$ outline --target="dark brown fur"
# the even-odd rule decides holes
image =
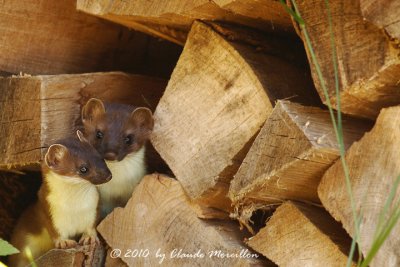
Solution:
[[[150,110],[146,108],[136,108],[128,105],[109,103],[104,104],[101,100],[95,99],[90,99],[84,107],[82,111],[82,120],[84,127],[84,134],[87,139],[106,160],[116,160],[120,161],[124,159],[126,155],[130,154],[139,150],[146,142],[149,138],[154,125],[152,114]],[[104,135],[101,139],[97,137],[98,131]],[[128,136],[132,142],[127,144],[125,140]]]

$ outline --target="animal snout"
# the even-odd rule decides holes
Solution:
[[[105,159],[108,160],[113,161],[117,160],[117,153],[110,151],[108,152],[106,152],[104,156]]]
[[[107,182],[111,180],[112,178],[112,174],[110,173],[106,176],[105,181]]]

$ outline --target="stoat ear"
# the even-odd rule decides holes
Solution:
[[[89,143],[87,139],[85,137],[83,133],[79,130],[78,129],[76,133],[78,138],[81,142],[84,142]]]
[[[149,135],[152,131],[154,126],[154,121],[152,113],[150,109],[143,107],[139,107],[134,110],[131,114],[131,118],[130,119],[133,124],[134,125],[144,131],[149,133]]]
[[[45,162],[48,167],[52,169],[57,169],[62,163],[66,158],[68,154],[68,149],[64,145],[58,144],[54,144],[49,147],[47,152],[45,156]]]
[[[97,117],[105,113],[105,108],[103,102],[100,100],[95,98],[91,98],[82,109],[82,115],[81,115],[83,123],[88,122],[93,120]]]

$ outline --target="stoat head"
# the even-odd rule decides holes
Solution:
[[[108,182],[112,177],[111,173],[102,157],[89,143],[84,137],[82,133],[78,130],[77,132],[78,138],[69,138],[61,140],[49,147],[45,156],[44,163],[48,168],[51,171],[67,179],[72,178],[77,178],[86,180],[95,185]]]
[[[142,107],[134,108],[128,105],[106,103],[105,105],[100,99],[91,98],[82,109],[82,120],[84,128],[84,134],[86,138],[106,160],[113,161],[121,161],[129,154],[137,152],[148,140],[153,129],[154,123],[152,112],[147,108]]]

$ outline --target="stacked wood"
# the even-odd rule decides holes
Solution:
[[[155,112],[155,126],[151,140],[154,146],[166,162],[191,198],[208,206],[231,211],[231,204],[226,195],[228,191],[230,181],[240,165],[257,133],[271,111],[277,99],[288,98],[307,103],[316,103],[307,71],[277,56],[279,50],[290,55],[295,48],[279,47],[279,41],[271,42],[270,50],[275,50],[274,54],[258,52],[255,48],[242,43],[229,41],[202,22],[194,22],[182,54]]]
[[[387,37],[384,32],[363,18],[360,6],[360,0],[351,1],[345,0],[339,0],[329,2],[331,13],[333,33],[335,40],[336,61],[338,65],[338,73],[342,112],[368,118],[376,118],[381,108],[395,105],[400,103],[400,85],[398,81],[398,74],[400,70],[399,47],[391,42]],[[301,16],[306,23],[306,27],[328,91],[330,100],[336,105],[333,53],[331,43],[328,16],[325,1],[313,0],[296,1]],[[315,84],[321,98],[325,102],[325,96],[314,65],[311,58],[311,52],[308,50],[303,31],[301,36],[305,43]],[[384,1],[374,1],[373,9],[379,11],[378,4]],[[368,7],[368,3],[363,5]],[[387,13],[382,13],[384,17]],[[394,13],[399,10],[395,9]]]
[[[57,1],[47,0],[38,2],[34,0],[16,0],[14,1],[2,1],[0,7],[0,34],[1,38],[0,49],[4,52],[0,54],[0,70],[17,74],[21,72],[40,75],[47,74],[78,73],[98,71],[123,70],[135,70],[136,72],[167,76],[170,74],[180,52],[180,48],[167,42],[161,42],[144,34],[127,29],[79,12],[75,8],[75,0],[61,0]]]
[[[267,262],[258,259],[258,255],[246,248],[242,243],[243,237],[241,233],[237,231],[239,225],[228,221],[207,221],[197,218],[196,212],[191,207],[191,203],[177,180],[156,174],[145,176],[134,192],[132,197],[124,208],[117,208],[98,226],[98,230],[113,251],[112,257],[119,257],[130,266],[155,266],[161,264],[169,266],[268,266]]]
[[[349,167],[349,174],[355,206],[357,214],[361,214],[360,227],[359,245],[364,255],[368,253],[374,240],[380,215],[396,180],[400,174],[400,127],[400,106],[382,109],[373,129],[360,140],[352,145],[346,154],[346,161]],[[354,237],[354,223],[349,194],[346,188],[345,177],[341,162],[336,162],[324,175],[318,188],[318,194],[322,203],[335,219],[341,222],[348,233]],[[381,247],[374,259],[371,266],[398,266],[400,262],[399,250],[400,238],[400,225],[397,224]],[[399,201],[400,189],[396,188],[395,201]],[[396,204],[390,204],[388,212],[391,213]]]
[[[280,266],[300,267],[305,266],[346,266],[348,257],[347,255],[350,250],[351,239],[346,234],[343,228],[323,209],[308,205],[291,202],[286,202],[277,209],[273,215],[267,222],[265,227],[247,242],[250,247],[266,256]],[[354,263],[350,266],[357,266]]]
[[[110,101],[148,107],[154,109],[166,85],[164,80],[138,75],[130,75],[118,72],[99,73],[72,75],[34,76],[16,76],[5,78],[0,78],[0,107],[2,111],[0,131],[0,154],[0,167],[15,168],[37,164],[41,160],[43,149],[58,139],[63,138],[72,133],[80,121],[80,114],[81,106],[92,97],[96,97],[106,101]]]
[[[324,173],[339,157],[339,149],[336,137],[328,111],[313,107],[304,106],[286,101],[279,101],[271,115],[265,123],[231,183],[228,195],[235,205],[235,215],[244,225],[248,226],[248,222],[254,210],[278,204],[285,200],[293,200],[318,203],[317,187]],[[343,117],[343,132],[346,149],[354,142],[361,138],[364,132],[370,129],[371,125],[370,121],[360,120],[349,117]]]
[[[378,1],[366,0],[360,0],[360,6],[363,17],[381,29],[383,29],[388,33],[390,37],[400,40],[400,19],[399,21],[400,13],[400,2],[395,0],[382,0]]]
[[[186,0],[174,0],[163,2],[155,0],[124,1],[122,0],[115,1],[107,0],[77,0],[77,9],[88,13],[132,28],[146,33],[151,34],[182,45],[184,44],[191,25],[195,19],[200,19],[222,21],[249,26],[264,30],[289,32],[293,31],[289,14],[285,11],[283,7],[279,2],[270,0],[216,0],[212,1],[204,0],[198,0],[194,1]]]

